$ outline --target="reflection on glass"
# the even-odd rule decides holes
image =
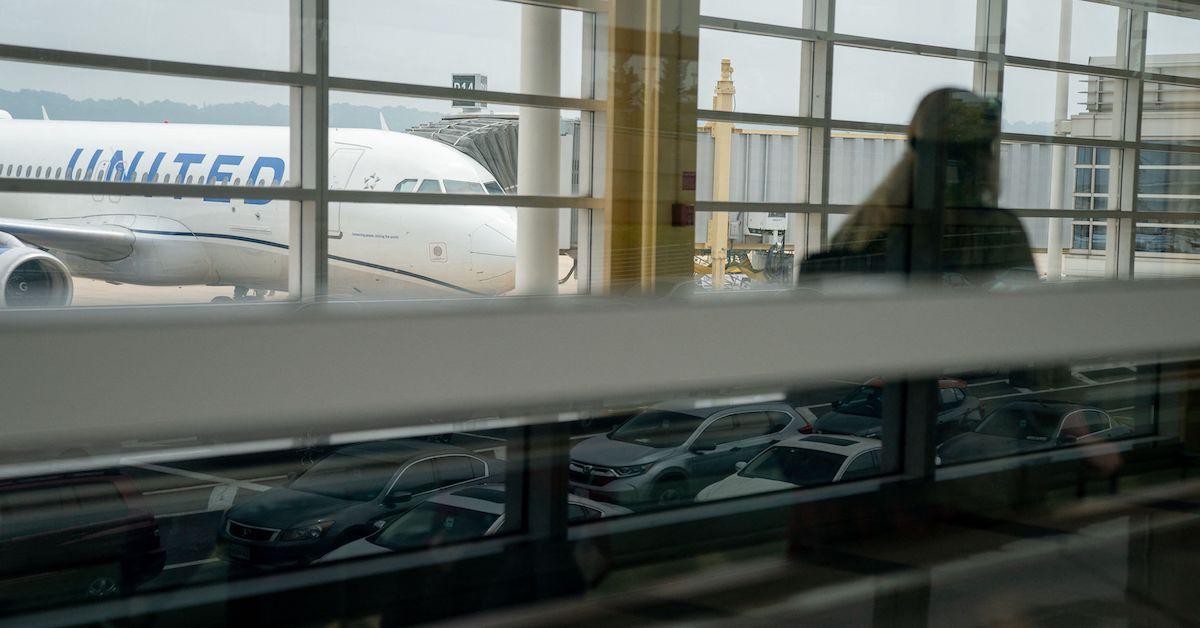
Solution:
[[[702,490],[696,501],[707,501],[775,491],[818,486],[830,483],[877,476],[880,472],[880,442],[875,439],[813,435],[790,439],[773,446],[755,458],[737,473]]]
[[[938,449],[938,463],[949,464],[1042,450],[1071,445],[1097,442],[1129,436],[1134,432],[1129,426],[1114,421],[1110,414],[1099,408],[1055,401],[1019,401],[1006,404],[991,412],[973,432],[957,436],[943,443]]]
[[[571,451],[570,479],[572,492],[579,496],[638,509],[675,507],[690,501],[705,487],[737,471],[737,464],[746,462],[779,440],[811,431],[811,425],[793,406],[781,403],[742,405],[712,405],[684,401],[660,404],[641,412],[613,431],[581,440]]]

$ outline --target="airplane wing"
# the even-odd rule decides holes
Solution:
[[[28,244],[42,248],[60,251],[88,259],[105,262],[124,259],[132,253],[136,236],[131,230],[114,224],[73,224],[43,220],[25,220],[0,217],[0,232],[5,232]]]

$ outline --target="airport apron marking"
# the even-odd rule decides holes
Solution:
[[[427,282],[442,287],[470,294],[478,295],[483,294],[447,282],[413,272],[345,257],[329,255],[329,259],[357,265],[373,269],[402,275]],[[193,237],[201,237],[232,240],[262,245],[285,250],[289,249],[288,245],[260,239],[228,234],[167,231],[132,229],[136,233],[141,233],[155,235]]]

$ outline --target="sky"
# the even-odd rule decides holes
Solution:
[[[34,45],[111,54],[283,70],[289,63],[288,0],[204,0],[0,0],[0,43]],[[485,73],[493,90],[519,90],[520,4],[495,0],[332,0],[330,34],[331,73],[342,76],[448,86],[453,73]],[[906,123],[921,95],[942,86],[970,87],[972,63],[838,46],[834,55],[834,118]],[[194,104],[252,101],[267,104],[287,102],[287,88],[0,62],[0,88],[53,90],[77,98],[128,98],[139,101],[172,100]],[[799,110],[801,45],[797,41],[702,30],[699,75],[701,108],[709,106],[722,58],[732,59],[738,111],[795,115]],[[974,48],[975,0],[839,0],[835,22],[838,32],[963,48]],[[1057,56],[1059,4],[1056,0],[1010,0],[1007,47],[1010,54],[1046,58]],[[1049,122],[1053,117],[1054,72],[1023,70],[1007,74],[1004,113],[1006,122]],[[1074,0],[1071,62],[1087,63],[1090,57],[1114,55],[1118,12],[1115,7]],[[797,26],[802,25],[799,0],[701,0],[702,14]],[[1200,52],[1200,22],[1152,14],[1148,54]],[[583,20],[578,12],[562,11],[561,96],[580,96]],[[450,105],[442,101],[333,93],[332,100],[357,104],[404,105],[444,113]],[[1080,77],[1074,77],[1073,92],[1081,91]]]

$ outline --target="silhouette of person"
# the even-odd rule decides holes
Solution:
[[[900,273],[924,276],[947,284],[991,288],[1038,280],[1026,233],[1015,215],[997,207],[998,192],[999,104],[961,89],[939,89],[925,96],[917,108],[909,127],[908,151],[892,171],[831,238],[830,247],[801,261],[801,282],[818,273]]]

